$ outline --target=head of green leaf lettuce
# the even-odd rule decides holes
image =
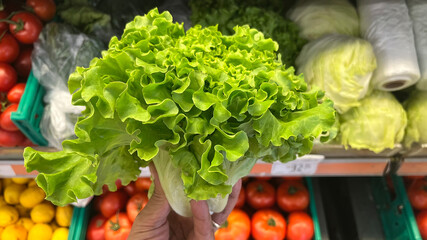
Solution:
[[[159,13],[155,8],[144,16],[138,16],[126,26],[122,39],[112,37],[108,50],[103,52],[102,58],[93,59],[89,68],[79,68],[69,78],[69,89],[73,96],[73,104],[87,107],[74,128],[78,139],[64,141],[62,152],[40,152],[30,148],[25,148],[24,157],[27,171],[37,170],[39,174],[35,180],[46,193],[46,198],[59,206],[90,196],[102,194],[102,185],[107,185],[110,190],[116,190],[115,181],[119,178],[124,186],[139,176],[140,168],[154,162],[167,198],[174,210],[184,216],[191,216],[189,199],[208,200],[211,211],[218,212],[224,208],[232,186],[242,177],[248,174],[257,160],[287,162],[310,152],[313,140],[330,129],[334,123],[335,115],[332,102],[324,98],[323,92],[312,90],[308,91],[302,76],[295,76],[293,68],[285,68],[275,54],[279,46],[273,40],[264,38],[263,34],[255,29],[236,26],[234,35],[224,36],[214,27],[203,28],[197,25],[185,32],[182,24],[173,23],[171,15],[167,12]]]

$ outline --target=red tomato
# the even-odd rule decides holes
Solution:
[[[27,78],[31,70],[32,64],[32,62],[31,57],[33,48],[31,47],[22,47],[20,53],[18,57],[13,64],[17,72],[18,76],[24,77]]]
[[[146,193],[138,193],[131,197],[127,203],[126,209],[128,217],[133,222],[139,213],[145,206],[148,202],[148,198]]]
[[[291,212],[288,217],[287,236],[287,240],[311,240],[314,235],[314,226],[312,218],[306,213],[304,212]]]
[[[0,22],[0,34],[1,34],[5,31],[9,29],[9,27],[8,23],[4,22]],[[8,17],[9,13],[4,10],[3,10],[1,11],[0,12],[0,19],[6,19]]]
[[[0,92],[7,92],[16,84],[17,80],[17,76],[16,72],[13,67],[8,64],[4,63],[0,63]]]
[[[26,44],[31,44],[35,42],[38,38],[43,26],[41,21],[34,15],[28,12],[19,12],[10,19],[18,24],[9,24],[9,30],[19,42]]]
[[[238,198],[237,202],[236,203],[235,208],[240,208],[244,206],[245,202],[245,192],[244,188],[241,188]]]
[[[421,235],[422,239],[427,239],[427,211],[422,211],[417,214],[416,219],[418,227],[419,230]]]
[[[105,225],[105,240],[126,240],[131,230],[132,224],[131,222],[125,213],[119,213],[111,217]]]
[[[258,210],[252,217],[251,226],[252,231],[252,235],[255,240],[281,240],[285,238],[286,232],[286,222],[282,215],[278,212],[273,210],[267,209],[262,210]]]
[[[299,211],[305,210],[309,204],[309,194],[305,186],[300,182],[291,181],[289,182],[285,182],[280,185],[277,190],[277,203],[280,208],[286,212]]]
[[[411,204],[415,209],[420,210],[427,210],[427,181],[425,180],[419,180],[414,182],[409,186],[408,191],[408,197]]]
[[[135,182],[135,187],[137,192],[141,192],[149,190],[151,183],[151,179],[147,177],[139,177]]]
[[[11,34],[7,33],[0,39],[0,62],[2,62],[11,63],[16,60],[18,56],[20,51],[18,42],[15,39]]]
[[[103,215],[99,214],[91,218],[88,228],[86,236],[87,240],[104,240],[105,238],[105,224],[107,220]]]
[[[20,100],[24,92],[26,84],[24,83],[18,83],[10,90],[9,91],[7,95],[7,98],[10,103],[19,103]]]
[[[18,107],[18,104],[12,104],[6,108],[0,115],[0,127],[5,130],[10,131],[18,131],[19,129],[12,121],[10,117],[11,117],[11,113],[17,111]]]
[[[136,189],[135,184],[134,182],[130,182],[127,186],[124,187],[124,191],[130,196],[132,196],[136,194]]]
[[[35,13],[38,17],[44,21],[48,21],[52,19],[55,15],[56,11],[56,5],[54,1],[52,0],[27,0],[25,5],[32,7]]]
[[[1,129],[0,130],[0,146],[3,147],[14,147],[18,145],[23,141],[24,141],[25,137],[20,131],[14,131],[12,132]]]
[[[101,202],[100,206],[100,210],[103,215],[108,218],[109,218],[115,214],[119,211],[124,209],[126,205],[127,199],[126,193],[125,193],[121,191],[117,191],[115,192],[110,192],[106,193]]]
[[[249,216],[243,211],[239,209],[234,209],[228,216],[226,221],[215,233],[215,240],[245,240],[249,238],[250,234],[250,226],[251,224]]]
[[[249,183],[246,188],[246,200],[250,206],[251,206],[256,209],[267,208],[271,207],[274,205],[275,201],[275,190],[273,186],[269,183],[266,181],[260,180],[256,180]]]

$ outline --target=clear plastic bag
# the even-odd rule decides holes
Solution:
[[[34,76],[38,79],[40,84],[46,89],[46,93],[44,97],[45,108],[40,125],[41,132],[48,142],[50,146],[60,149],[62,148],[61,144],[63,140],[69,139],[74,137],[74,126],[82,110],[85,110],[80,106],[73,106],[71,103],[71,95],[68,90],[68,79],[70,74],[74,72],[77,66],[87,67],[92,59],[100,55],[103,45],[98,41],[91,38],[86,35],[81,33],[69,25],[57,23],[49,23],[44,28],[37,41],[34,45],[32,57],[32,69]]]

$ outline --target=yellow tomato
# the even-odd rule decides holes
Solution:
[[[1,235],[1,239],[4,240],[26,240],[27,238],[27,230],[22,226],[15,224],[14,224],[6,227],[3,231]]]
[[[56,212],[56,221],[60,227],[66,227],[70,226],[71,221],[73,212],[73,208],[69,205],[62,207],[57,207]]]
[[[24,185],[13,183],[12,183],[5,187],[4,192],[4,198],[7,204],[18,204],[20,195],[25,189],[26,186]]]
[[[36,223],[47,223],[51,222],[55,215],[55,211],[53,205],[50,203],[42,203],[37,205],[31,210],[30,215],[32,220]]]
[[[19,215],[18,211],[13,207],[8,205],[5,205],[0,207],[0,227],[4,227],[6,226],[14,223],[18,221]]]
[[[57,228],[53,233],[52,240],[67,240],[68,238],[69,231],[68,228],[66,228],[60,227],[62,228]]]
[[[45,196],[45,192],[40,188],[36,186],[34,187],[30,187],[24,190],[21,194],[19,198],[19,201],[21,205],[27,208],[32,208],[39,204],[44,200]]]
[[[52,236],[52,232],[53,232],[51,228],[48,224],[38,223],[39,224],[35,224],[30,230],[28,236],[28,240],[51,240]]]
[[[11,178],[12,182],[16,183],[17,184],[25,184],[27,183],[32,179],[28,178]]]
[[[20,218],[16,224],[23,226],[28,232],[34,225],[34,222],[29,218]]]

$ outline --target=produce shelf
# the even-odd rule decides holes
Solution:
[[[396,145],[394,149],[386,150],[377,154],[367,150],[362,150],[346,149],[340,145],[328,144],[330,145],[315,145],[311,154],[301,157],[296,160],[286,164],[277,162],[272,164],[258,161],[249,175],[256,176],[261,176],[265,175],[278,176],[288,175],[291,176],[381,176],[386,172],[392,162],[392,158],[400,154],[402,155],[402,162],[398,162],[398,167],[396,170],[398,175],[427,175],[427,144],[421,145],[409,151],[404,149],[401,145]],[[16,176],[25,177],[35,177],[37,172],[28,173],[25,171],[23,157],[24,148],[19,148],[0,148],[0,177],[12,177]],[[56,149],[47,147],[35,147],[35,149],[43,151],[56,151]],[[149,169],[142,169],[141,176],[150,176]]]

